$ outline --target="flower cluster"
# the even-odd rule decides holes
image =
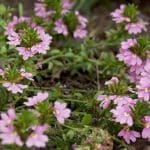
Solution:
[[[15,129],[13,125],[13,121],[14,122],[16,118],[16,114],[14,110],[15,109],[10,109],[6,112],[8,113],[3,113],[1,114],[0,127],[0,139],[2,140],[2,144],[15,144],[21,146],[23,145],[23,142],[22,142],[20,137]]]
[[[17,133],[17,128],[14,124],[17,118],[16,114],[14,110],[15,109],[10,109],[6,112],[8,113],[3,113],[1,114],[0,127],[0,139],[2,140],[2,144],[8,145],[11,144],[15,144],[19,146],[23,146],[24,144],[24,143],[21,138],[18,132]],[[43,134],[47,129],[47,125],[43,125],[41,126],[33,126],[32,129],[33,130],[32,132],[28,137],[25,143],[27,147],[33,147],[31,146],[40,147],[45,147],[45,143],[48,141],[48,137],[47,136]]]
[[[65,120],[65,119],[69,117],[71,112],[70,109],[66,108],[66,103],[61,103],[57,101],[54,103],[54,113],[59,123],[63,124]]]
[[[65,120],[66,119],[70,117],[70,113],[71,113],[70,109],[66,108],[67,103],[66,105],[66,103],[61,103],[57,101],[54,103],[54,114],[56,118],[59,123],[63,124]],[[24,102],[24,104],[28,107],[34,107],[32,106],[37,107],[35,106],[45,101],[48,97],[49,96],[47,92],[41,93],[43,92],[39,92],[39,93],[36,94],[38,95],[31,97],[29,97],[27,102]]]
[[[8,101],[15,100],[12,104],[6,104],[3,110],[6,110],[7,105],[11,107],[5,113],[1,113],[0,118],[0,140],[3,145],[13,145],[29,149],[45,148],[50,139],[53,140],[53,135],[57,136],[54,140],[61,138],[70,140],[74,139],[78,132],[81,131],[81,139],[83,136],[85,140],[84,145],[89,144],[89,149],[105,149],[105,142],[101,142],[101,136],[104,138],[105,132],[101,135],[100,128],[103,128],[103,118],[106,126],[108,121],[112,123],[112,126],[119,127],[114,129],[116,134],[124,139],[127,144],[134,142],[139,138],[150,140],[150,64],[149,53],[150,47],[150,40],[142,36],[137,37],[139,32],[146,31],[147,23],[140,18],[137,9],[134,5],[121,5],[120,8],[111,13],[111,15],[118,26],[119,34],[125,35],[122,39],[116,61],[118,60],[124,63],[128,73],[128,79],[125,74],[117,74],[118,77],[114,76],[102,86],[103,90],[97,99],[100,108],[90,112],[93,108],[93,102],[89,101],[86,94],[87,101],[82,101],[83,96],[79,93],[69,92],[67,90],[56,88],[56,92],[52,87],[52,93],[44,92],[40,92],[34,93],[39,89],[45,89],[50,90],[49,87],[43,87],[44,82],[40,83],[42,79],[50,79],[48,69],[52,66],[64,67],[57,59],[63,60],[65,56],[63,63],[68,63],[70,60],[77,59],[79,66],[73,65],[76,67],[84,66],[88,68],[93,68],[89,64],[82,65],[80,60],[85,61],[86,49],[91,47],[95,49],[98,45],[93,42],[87,40],[76,48],[81,47],[78,54],[83,55],[83,59],[77,55],[77,51],[74,53],[73,45],[74,39],[83,39],[87,37],[87,26],[88,20],[77,11],[73,11],[74,2],[67,0],[37,0],[34,10],[35,14],[32,18],[26,17],[19,17],[14,16],[12,20],[5,29],[4,41],[6,40],[9,47],[8,57],[9,61],[4,62],[0,67],[0,83],[2,86],[0,89],[9,91],[8,97]],[[103,66],[103,62],[98,64],[97,58],[101,58],[94,52],[88,60],[93,64],[97,64],[96,70],[98,71],[99,65]],[[102,126],[98,127],[94,130],[93,121],[99,124],[99,120],[94,113],[102,110]],[[71,110],[67,107],[67,103],[58,101],[72,101],[68,104],[73,108],[72,118],[75,122],[68,119],[71,115]],[[15,48],[20,57],[14,57],[16,51],[12,52]],[[105,141],[113,142],[111,137],[107,140],[107,133]],[[48,54],[43,56],[36,58],[37,54]],[[51,51],[47,51],[50,49],[50,44],[55,47]],[[65,149],[55,146],[55,141],[53,147],[60,149]],[[53,70],[55,72],[59,71],[59,67]],[[65,45],[62,50],[60,45]],[[85,106],[84,112],[80,111]],[[119,78],[124,77],[121,82]],[[16,60],[15,64],[11,60]],[[81,101],[82,107],[78,108],[80,105]],[[51,148],[50,143],[47,148]],[[111,119],[104,118],[109,116]],[[61,132],[61,137],[58,136]],[[93,56],[95,59],[93,62]],[[3,91],[0,93],[3,95]],[[77,115],[79,118],[75,118]],[[66,126],[64,123],[68,123]],[[69,125],[75,125],[72,127]],[[51,43],[53,38],[53,43]]]
[[[37,4],[36,2],[35,4],[35,8],[34,9],[36,16],[38,16],[44,19],[50,18],[51,16],[52,15],[58,12],[55,11],[57,10],[52,10],[55,8],[51,8],[51,9],[50,11],[47,7],[49,6],[46,7],[46,2],[43,0],[38,0]],[[63,15],[67,13],[70,12],[70,11],[73,7],[74,3],[69,0],[64,0],[60,2],[61,12],[62,16]],[[54,4],[56,3],[52,2],[51,1],[51,0],[48,2],[51,4],[55,3]]]
[[[38,53],[41,54],[46,54],[47,51],[51,42],[52,38],[50,35],[46,34],[43,28],[31,22],[31,19],[26,17],[22,17],[18,18],[15,16],[14,16],[12,21],[10,22],[6,28],[5,36],[6,34],[8,41],[8,43],[9,45],[16,46],[16,48],[19,54],[20,55],[22,56],[24,60],[26,60],[31,57]]]
[[[35,80],[33,78],[33,74],[28,72],[26,72],[24,68],[19,69],[21,70],[16,70],[16,71],[12,73],[16,74],[13,78],[12,75],[11,75],[13,70],[10,69],[9,71],[8,67],[6,70],[0,69],[1,72],[0,77],[0,84],[1,82],[3,86],[7,88],[7,90],[13,93],[13,94],[22,93],[24,92],[22,91],[28,87],[27,85],[20,84],[19,82],[24,79],[26,79],[31,81]]]
[[[43,93],[39,92],[36,96],[30,97],[29,97],[27,102],[25,102],[23,103],[27,106],[34,106],[43,101],[47,99],[48,97],[48,93],[47,92]]]
[[[57,34],[65,36],[69,35],[69,33],[71,33],[75,39],[82,39],[86,37],[87,35],[87,31],[86,29],[88,20],[84,17],[77,11],[74,12],[70,11],[73,7],[74,3],[69,0],[63,0],[58,2],[54,2],[51,0],[48,1],[40,0],[35,4],[35,12],[36,16],[37,16],[44,19],[48,21],[53,21],[54,23],[53,31]],[[54,7],[50,7],[50,5],[55,5]],[[55,18],[56,14],[58,16],[60,16]],[[69,20],[72,18],[73,18],[73,20]],[[56,8],[59,7],[59,9]]]
[[[135,40],[137,39],[127,39],[127,41],[122,42],[121,45],[120,51],[118,55],[117,56],[119,60],[124,62],[129,68],[129,80],[134,83],[136,83],[136,86],[138,90],[138,98],[147,101],[149,101],[150,93],[149,95],[149,90],[150,86],[149,81],[150,78],[149,73],[150,72],[149,65],[150,65],[148,49],[146,47],[142,47],[141,41],[140,40],[142,39]]]
[[[118,24],[123,24],[125,30],[128,31],[129,34],[133,34],[135,35],[142,32],[143,31],[147,31],[146,26],[148,23],[143,21],[138,15],[139,15],[139,12],[138,12],[136,7],[133,5],[125,6],[127,5],[121,5],[119,9],[117,9],[113,12],[111,14],[112,18],[113,16],[113,21],[114,21]],[[134,15],[133,15],[130,13],[131,11],[134,12]]]
[[[123,137],[125,141],[126,141],[129,145],[130,141],[135,142],[136,140],[136,138],[140,138],[141,136],[146,139],[148,139],[150,138],[150,134],[146,131],[149,131],[150,128],[149,123],[150,116],[143,116],[145,117],[141,118],[141,122],[143,122],[144,127],[142,132],[140,136],[140,133],[137,131],[135,131],[131,129],[134,125],[134,110],[137,104],[138,100],[139,99],[133,99],[127,96],[109,95],[111,96],[105,95],[99,95],[97,99],[99,102],[100,100],[100,107],[104,109],[111,109],[109,110],[112,114],[115,122],[118,123],[124,127],[118,134],[118,136]],[[115,108],[112,109],[112,105],[114,107],[115,105]],[[113,77],[113,79],[115,78],[116,80],[116,77]],[[106,84],[108,82],[107,80]]]
[[[138,96],[141,100],[142,99],[146,101],[149,101],[150,97],[150,90],[149,92],[150,86],[150,79],[149,81],[150,77],[150,63],[148,59],[144,67],[143,68],[142,72],[141,70],[141,75],[139,79],[139,82],[137,86],[138,90]]]
[[[13,93],[13,94],[22,93],[24,92],[22,91],[28,87],[29,86],[25,85],[16,83],[9,82],[5,82],[7,83],[3,83],[3,86],[7,88],[7,90]]]
[[[106,93],[109,95],[99,95],[97,99],[100,103],[100,107],[104,109],[108,109],[112,114],[114,122],[118,123],[123,128],[118,134],[119,137],[123,137],[126,143],[130,144],[130,142],[135,142],[137,138],[141,137],[145,139],[150,139],[150,117],[147,113],[143,113],[138,119],[140,125],[141,130],[135,131],[135,126],[139,123],[136,123],[136,112],[141,102],[148,106],[146,109],[149,109],[150,91],[150,75],[149,46],[149,39],[143,37],[133,38],[131,34],[137,34],[142,32],[143,30],[146,31],[146,27],[147,23],[146,23],[138,17],[138,13],[134,5],[124,6],[126,5],[121,5],[120,8],[111,13],[113,19],[117,24],[121,24],[128,32],[129,38],[121,42],[121,46],[119,52],[117,55],[118,60],[124,62],[128,69],[128,74],[129,72],[128,78],[130,82],[135,84],[135,91],[128,88],[128,92],[134,93],[134,98],[130,98],[130,96],[127,96],[127,92],[119,93],[122,95],[111,95],[114,93]],[[110,88],[115,88],[120,86],[119,81],[116,77],[112,77],[111,81],[106,81],[105,84]]]
[[[45,147],[47,142],[48,142],[48,136],[43,133],[48,129],[48,127],[45,123],[45,125],[37,126],[33,126],[32,128],[32,132],[29,136],[26,142],[26,146],[29,147],[35,146],[36,147]]]
[[[87,35],[87,30],[85,29],[87,25],[88,20],[84,17],[77,11],[76,10],[75,14],[77,17],[79,23],[76,28],[73,34],[74,38],[81,38],[82,39],[86,37]]]
[[[38,108],[36,111],[36,106],[41,104],[45,102],[48,97],[48,93],[47,92],[41,93],[43,92],[38,92],[36,96],[30,97],[29,97],[27,102],[24,102],[24,104],[28,107],[34,106],[35,108],[26,112],[24,116],[19,117],[20,114],[16,114],[14,109],[10,108],[11,109],[8,109],[7,113],[3,113],[1,114],[0,125],[0,139],[2,140],[2,144],[8,145],[13,144],[20,146],[22,146],[25,144],[28,148],[32,147],[36,147],[38,148],[42,147],[46,147],[46,143],[49,141],[48,136],[44,134],[44,132],[48,132],[48,128],[49,128],[48,124],[45,122],[46,123],[42,125],[40,124],[33,124],[32,126],[32,122],[35,118],[29,122],[23,122],[23,124],[26,124],[30,126],[22,126],[22,128],[19,127],[21,122],[24,117],[28,119],[28,117],[40,117],[40,112],[38,112]],[[66,119],[70,117],[70,113],[71,113],[70,109],[66,108],[66,103],[61,103],[57,101],[55,101],[53,109],[54,109],[53,114],[57,119],[59,123],[63,124],[65,120]],[[37,114],[37,111],[39,115],[34,115],[35,111]],[[50,118],[51,114],[48,114],[49,116]],[[22,138],[25,136],[27,138]],[[49,105],[48,108],[49,109],[50,109]],[[26,115],[27,112],[27,116]],[[23,131],[22,129],[23,127]]]
[[[136,49],[137,47],[137,40],[135,39],[127,39],[127,41],[123,41],[121,44],[120,52],[117,56],[117,57],[120,61],[124,61],[125,64],[130,68],[129,73],[130,74],[129,78],[131,81],[132,82],[138,82],[139,75],[141,70],[142,70],[143,65],[142,60],[138,55],[131,50],[132,49]]]
[[[62,102],[57,101],[53,104],[48,101],[49,95],[47,92],[38,92],[37,95],[29,97],[23,96],[24,89],[27,89],[32,82],[33,84],[35,74],[37,70],[35,63],[38,60],[34,59],[36,54],[47,54],[47,52],[50,48],[50,45],[52,41],[52,37],[46,32],[49,32],[49,29],[45,28],[43,24],[37,23],[34,19],[36,18],[22,17],[18,17],[14,16],[12,20],[8,23],[4,30],[7,42],[11,50],[17,49],[18,54],[22,57],[16,57],[14,65],[11,61],[4,70],[5,65],[2,64],[2,68],[0,68],[0,84],[8,90],[14,97],[19,99],[19,95],[13,95],[18,93],[22,94],[21,100],[25,98],[27,101],[24,102],[24,108],[16,112],[15,113],[15,109],[10,108],[6,113],[1,113],[0,122],[0,135],[1,143],[5,145],[16,145],[22,147],[26,147],[30,148],[34,147],[41,148],[46,147],[46,144],[49,140],[48,136],[44,133],[49,133],[49,128],[53,128],[53,125],[57,120],[58,124],[64,124],[66,119],[70,117],[71,113],[71,109],[67,108],[67,104]],[[61,1],[60,6],[61,10],[60,15],[61,16],[56,19],[53,18],[52,15],[57,15],[58,11],[48,8],[45,3],[50,2],[50,6],[55,7],[52,2],[56,3],[50,0],[46,2],[42,0],[39,0],[35,5],[35,10],[36,16],[43,18],[43,21],[49,21],[49,25],[51,24],[50,22],[52,21],[53,25],[52,35],[59,34],[66,36],[70,33],[67,25],[65,25],[67,21],[65,19],[66,15],[72,14],[71,9],[73,7],[73,3],[68,0]],[[78,11],[77,13],[73,13],[78,26],[76,29],[80,28],[83,31],[86,27],[87,23],[87,19],[80,15]],[[87,32],[85,29],[85,33],[78,35],[76,32],[76,39],[79,35],[81,38],[86,36]],[[50,21],[51,17],[54,19]],[[14,59],[14,52],[13,54],[13,61]],[[15,107],[14,104],[10,106]],[[30,95],[33,94],[29,92]]]
[[[129,69],[129,79],[132,83],[136,83],[136,86],[138,90],[138,98],[147,101],[149,101],[149,87],[150,89],[149,80],[149,43],[149,39],[142,37],[138,37],[140,38],[130,38],[125,41],[122,42],[121,45],[119,53],[116,57],[120,60],[118,61],[123,61]],[[143,24],[143,29],[146,30],[146,28]],[[141,29],[140,31],[136,33],[141,33],[142,31]]]

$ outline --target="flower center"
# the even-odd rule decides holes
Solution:
[[[144,92],[145,91],[147,93],[149,93],[150,92],[150,88],[145,88]]]
[[[36,30],[33,29],[29,27],[29,28],[23,30],[22,34],[20,35],[21,37],[21,45],[27,48],[30,48],[34,45],[39,44],[37,43],[41,42],[41,40]]]
[[[129,115],[130,114],[126,112],[125,111],[124,116],[128,117]]]
[[[117,100],[121,101],[122,99],[122,97],[120,96],[118,96]]]
[[[145,128],[150,128],[150,124],[149,123],[145,123]]]
[[[131,46],[129,47],[131,47],[135,46],[134,45],[133,41],[132,43],[131,41],[129,45]]]
[[[110,99],[106,96],[105,99],[107,101]]]
[[[53,113],[57,115],[61,113],[60,112],[59,110],[54,110],[54,112]]]
[[[37,138],[37,134],[33,133],[30,135],[34,138]]]
[[[17,136],[17,132],[14,131],[13,134],[15,136]]]

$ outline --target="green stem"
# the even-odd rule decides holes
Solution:
[[[46,90],[50,91],[54,89],[50,87],[31,87],[31,86],[27,89],[25,90],[30,91],[35,91],[42,90]],[[72,91],[86,93],[87,91],[88,90],[76,89],[71,89],[63,88],[59,88],[60,90],[65,91]],[[97,90],[91,90],[87,92],[94,93],[92,92],[97,92]],[[55,87],[54,88],[55,90]],[[58,89],[58,88],[57,87],[57,89]]]
[[[63,124],[61,125],[72,130],[79,132],[81,132],[82,129],[76,128]]]
[[[44,64],[54,59],[60,58],[65,56],[63,55],[55,55],[57,56],[53,56],[49,58],[48,58],[41,62],[41,64]]]
[[[22,3],[19,3],[18,6],[19,15],[20,17],[23,16],[23,7]]]
[[[117,138],[114,136],[112,136],[112,139],[124,146],[125,148],[129,149],[129,146],[122,141]]]
[[[86,102],[73,99],[62,99],[65,101],[75,102],[84,103],[88,103]]]

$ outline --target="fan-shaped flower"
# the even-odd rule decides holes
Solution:
[[[57,119],[59,123],[63,124],[65,120],[66,119],[70,117],[71,110],[67,108],[66,107],[66,103],[61,103],[57,101],[54,103],[54,114]]]

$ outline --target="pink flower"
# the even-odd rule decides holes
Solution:
[[[15,17],[11,23],[7,26],[5,34],[9,37],[6,38],[10,41],[7,42],[11,45],[15,45],[17,46],[16,48],[19,53],[23,58],[25,60],[26,60],[31,57],[38,53],[41,54],[46,54],[47,50],[49,50],[49,46],[52,40],[52,37],[50,35],[46,34],[43,28],[38,26],[36,26],[36,24],[31,22],[31,19],[23,17],[19,18]],[[27,31],[30,30],[35,33],[39,40],[35,43],[32,45],[22,45],[22,40],[28,37],[24,37],[21,35],[27,35],[23,33],[25,32],[25,30],[23,29],[18,29],[16,32],[16,27],[21,23],[26,23],[27,25],[26,31]],[[9,26],[11,29],[11,30],[8,28]],[[32,41],[31,42],[32,44]]]
[[[119,55],[118,53],[117,57],[120,61],[124,61],[125,64],[130,67],[131,66],[136,66],[134,65],[141,66],[142,65],[142,61],[140,57],[138,57],[135,53],[134,55],[131,51],[127,50],[121,49]]]
[[[62,35],[66,36],[68,35],[68,31],[67,28],[62,19],[60,19],[56,21],[55,24],[54,31],[58,33],[59,34],[64,34]]]
[[[136,83],[136,85],[139,81],[140,77],[140,75],[139,75],[134,72],[129,72],[128,76],[128,80],[129,79],[131,83]]]
[[[1,69],[0,70],[0,76],[4,76],[5,75],[5,71]]]
[[[44,3],[40,2],[42,3],[39,2],[37,3],[35,3],[35,8],[34,9],[36,16],[40,17],[41,18],[46,19],[55,12],[51,10],[47,11],[45,7]]]
[[[86,28],[88,20],[86,20],[88,19],[84,17],[77,11],[76,10],[75,14],[77,17],[79,23],[76,28],[76,29],[73,34],[74,38],[78,39],[82,39],[86,37],[88,32],[87,32]]]
[[[130,141],[135,142],[136,140],[136,138],[140,138],[140,133],[136,131],[131,130],[133,131],[123,130],[121,130],[118,134],[118,136],[123,137],[127,144],[130,144]]]
[[[66,103],[61,103],[57,101],[54,103],[54,111],[55,117],[56,117],[58,122],[62,124],[64,123],[65,119],[69,118],[70,117],[70,113],[71,113],[70,109],[66,108]]]
[[[6,38],[9,40],[8,44],[10,45],[14,45],[15,46],[20,44],[21,42],[20,38],[18,34],[16,32],[12,31],[11,34]]]
[[[134,108],[135,104],[136,104],[136,100],[134,99],[129,98],[131,97],[123,96],[116,96],[116,98],[114,100],[114,104],[117,104],[119,106],[128,106],[132,108]]]
[[[34,81],[33,76],[31,73],[26,72],[24,68],[21,68],[20,73],[22,74],[20,75],[27,79],[33,81]]]
[[[105,82],[105,85],[118,84],[119,82],[118,78],[116,77],[112,77],[111,80]]]
[[[10,33],[12,33],[14,28],[18,22],[19,21],[18,18],[19,17],[13,16],[13,18],[11,22],[8,22],[10,23],[6,26],[5,31],[5,35],[9,35],[8,36],[12,34]]]
[[[2,144],[7,144],[5,145],[11,144],[15,144],[19,146],[23,146],[23,142],[22,142],[20,137],[17,133],[17,131],[16,133],[12,127],[8,127],[7,130],[7,131],[0,133],[0,139],[2,140]]]
[[[138,86],[137,84],[138,92],[138,96],[140,99],[144,99],[145,101],[149,101],[150,97],[150,65],[149,60],[145,65],[143,71],[141,72],[141,76]]]
[[[31,57],[33,57],[36,53],[45,54],[46,54],[46,53],[49,48],[49,46],[52,40],[52,37],[45,33],[43,29],[41,27],[38,27],[34,28],[39,36],[41,40],[42,41],[34,45],[30,48],[21,47],[17,47],[17,49],[19,53],[19,55],[23,56],[23,59],[26,60]]]
[[[130,82],[134,83],[139,84],[139,82],[141,78],[141,73],[143,72],[144,68],[145,61],[144,63],[144,60],[140,66],[138,65],[130,66],[129,71],[128,78],[130,81]]]
[[[125,5],[120,5],[120,8],[115,10],[115,11],[111,13],[112,18],[113,16],[113,21],[114,21],[118,24],[119,23],[126,22],[130,22],[130,18],[123,16],[124,11],[126,7]]]
[[[34,53],[35,52],[41,54],[46,54],[47,52],[48,49],[49,51],[49,45],[50,45],[52,41],[52,37],[48,34],[46,34],[44,30],[42,29],[44,28],[39,27],[35,27],[37,28],[33,28],[37,31],[37,33],[40,37],[41,38],[41,42],[40,42],[36,44],[31,47],[31,51]]]
[[[29,147],[29,148],[34,146],[35,147],[39,147],[37,148],[44,147],[45,147],[47,142],[48,142],[48,136],[43,134],[45,133],[44,132],[47,130],[48,126],[46,125],[42,125],[44,126],[36,126],[32,128],[33,132],[31,134],[28,138],[26,142],[26,146]]]
[[[133,46],[137,45],[137,40],[135,39],[127,39],[127,41],[123,41],[121,44],[121,47],[120,52],[117,56],[117,57],[120,61],[124,61],[124,62],[129,68],[130,66],[129,71],[128,79],[131,81],[129,82],[138,83],[140,79],[141,73],[143,70],[143,66],[144,68],[145,61],[142,60],[139,56],[135,54],[131,51],[130,52],[130,48],[135,47]]]
[[[104,108],[102,109],[107,109],[111,103],[112,101],[113,100],[114,100],[116,96],[111,96],[103,95],[99,95],[97,99],[99,101],[101,101],[100,107]]]
[[[127,39],[127,41],[125,41],[121,42],[121,49],[125,49],[125,50],[135,46],[137,44],[137,40],[135,39]]]
[[[128,32],[130,34],[137,34],[142,32],[142,30],[145,31],[147,31],[146,26],[148,23],[143,21],[144,20],[140,20],[136,23],[128,23],[125,27],[125,28]]]
[[[14,121],[16,119],[16,115],[14,109],[10,109],[12,108],[8,109],[7,113],[3,113],[1,114],[0,127],[0,132],[3,132],[6,128],[7,127],[10,125],[11,125],[12,121]]]
[[[79,25],[76,30],[75,30],[73,34],[74,38],[79,39],[77,38],[81,39],[84,39],[87,35],[87,30],[82,28],[81,28]]]
[[[146,139],[150,139],[150,116],[145,116],[143,119],[143,120],[145,127],[142,132],[142,136],[144,139],[148,138]]]
[[[29,97],[27,102],[25,102],[23,103],[27,106],[33,106],[37,105],[37,104],[42,102],[48,98],[48,93],[47,92],[41,93],[43,92],[39,92],[39,93],[36,94],[38,95],[31,97]]]
[[[147,61],[144,67],[144,69],[141,74],[143,78],[144,77],[150,77],[150,61]]]
[[[23,143],[20,138],[20,137],[15,130],[13,125],[13,121],[16,119],[16,115],[14,109],[10,109],[12,108],[8,109],[7,113],[3,113],[1,114],[0,127],[0,139],[2,140],[2,144],[15,144],[19,146],[22,146],[23,144]]]
[[[5,29],[6,29],[5,34],[5,35],[10,36],[11,36],[12,32],[15,32],[14,28],[15,28],[17,24],[25,22],[29,22],[28,23],[32,20],[28,17],[23,17],[17,18],[19,17],[14,16],[12,21],[9,23]]]
[[[137,86],[138,90],[138,98],[140,99],[144,99],[145,101],[149,101],[150,97],[150,88],[148,88],[141,86]]]
[[[113,114],[114,119],[115,117],[115,121],[121,124],[127,124],[128,126],[132,126],[133,124],[133,120],[131,115],[132,111],[131,113],[131,108],[129,106],[125,105],[123,106],[117,106],[116,109],[112,109],[111,111]]]
[[[7,90],[12,92],[13,94],[22,93],[24,92],[22,91],[28,87],[27,85],[18,84],[9,82],[7,82],[2,85],[7,88]]]
[[[61,4],[63,9],[61,13],[61,14],[65,14],[69,12],[72,8],[74,4],[74,3],[69,0],[63,0]]]
[[[84,28],[82,29],[86,28],[88,22],[87,18],[86,18],[83,16],[77,11],[75,13],[76,17],[77,16],[79,23],[80,28]]]
[[[16,48],[19,53],[19,55],[21,55],[25,61],[26,60],[29,58],[34,56],[35,54],[35,52],[33,52],[28,48],[22,47],[18,47]]]

